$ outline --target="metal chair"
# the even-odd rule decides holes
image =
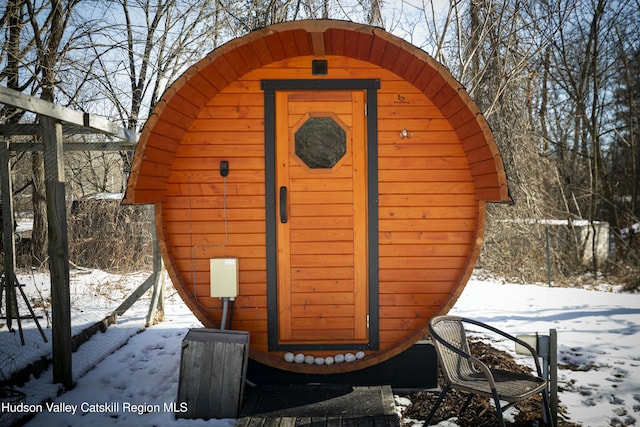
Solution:
[[[486,324],[471,319],[455,316],[439,316],[433,318],[429,325],[430,332],[433,339],[446,384],[442,390],[424,425],[428,426],[435,413],[449,390],[454,389],[469,393],[469,397],[459,412],[464,412],[474,394],[493,398],[499,425],[504,427],[503,411],[517,403],[538,393],[542,393],[544,410],[547,425],[553,427],[553,420],[551,414],[547,392],[547,381],[543,377],[539,359],[535,350],[527,343],[515,337]],[[534,359],[537,371],[537,376],[491,368],[470,354],[469,346],[464,327],[465,323],[471,324],[486,329],[515,342],[528,349]],[[501,406],[500,400],[509,402],[506,406]]]

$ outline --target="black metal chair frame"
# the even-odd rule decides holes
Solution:
[[[459,412],[465,411],[474,394],[492,398],[494,402],[499,425],[503,427],[504,423],[503,411],[517,403],[539,393],[542,394],[544,410],[547,425],[553,427],[553,419],[551,415],[547,390],[547,381],[543,376],[538,355],[535,349],[527,343],[509,334],[489,325],[472,319],[456,316],[437,316],[432,319],[429,325],[430,334],[434,342],[446,384],[442,390],[424,425],[428,426],[448,391],[453,388],[470,394]],[[469,346],[464,327],[465,323],[477,326],[492,332],[519,344],[530,352],[535,362],[537,376],[490,368],[484,363],[470,354]],[[500,400],[509,402],[506,406],[501,405]]]

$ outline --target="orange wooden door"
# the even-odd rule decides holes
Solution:
[[[280,344],[355,344],[368,342],[367,169],[365,102],[365,92],[360,90],[319,91],[306,90],[302,91],[281,91],[276,94],[275,106],[277,218],[278,323]]]

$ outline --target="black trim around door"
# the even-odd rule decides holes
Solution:
[[[377,91],[380,87],[380,79],[350,79],[346,80],[310,79],[308,80],[263,80],[260,85],[264,92],[265,130],[266,217],[267,273],[267,305],[268,327],[268,351],[342,350],[379,349],[379,308],[378,227],[378,136]],[[276,235],[277,231],[276,207],[275,154],[276,150],[275,131],[275,93],[279,90],[366,90],[366,108],[368,187],[368,226],[369,326],[369,342],[365,344],[348,344],[284,345],[279,343],[278,312],[277,300],[278,284]]]

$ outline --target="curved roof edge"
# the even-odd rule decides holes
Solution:
[[[134,156],[124,203],[158,203],[165,192],[173,158],[182,138],[193,120],[208,101],[229,84],[248,72],[286,58],[310,55],[339,55],[364,60],[392,71],[415,86],[429,97],[451,123],[462,144],[468,159],[475,186],[477,199],[492,202],[510,202],[507,180],[501,156],[487,122],[464,88],[445,67],[422,50],[380,28],[345,21],[327,20],[313,20],[282,23],[260,29],[233,40],[214,50],[190,68],[168,88],[152,112],[142,131]]]

